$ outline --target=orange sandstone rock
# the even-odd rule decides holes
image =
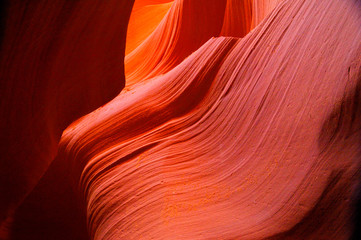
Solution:
[[[266,18],[243,38],[212,38],[192,54],[188,37],[193,36],[194,46],[201,43],[196,37],[205,36],[202,31],[194,36],[174,26],[183,11],[187,11],[187,19],[200,18],[190,1],[176,1],[157,30],[138,49],[127,56],[126,62],[135,61],[128,68],[129,88],[108,104],[73,124],[65,131],[61,142],[59,155],[71,168],[74,185],[83,197],[86,208],[88,225],[92,239],[348,239],[352,231],[352,204],[353,190],[359,183],[360,157],[360,115],[361,19],[360,2],[351,0],[312,0],[280,1]],[[227,20],[222,19],[219,24],[202,22],[204,29],[212,26],[215,35]],[[264,15],[273,2],[267,3],[259,11]],[[186,29],[199,26],[180,26]],[[220,15],[212,15],[215,22]],[[259,5],[253,2],[253,9]]]

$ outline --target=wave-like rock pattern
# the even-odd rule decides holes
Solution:
[[[361,2],[357,0],[316,0],[252,1],[251,13],[241,8],[247,19],[238,26],[226,28],[225,23],[231,24],[229,8],[235,1],[202,1],[176,0],[156,30],[135,50],[127,56],[125,62],[128,66],[127,80],[130,87],[109,103],[74,123],[65,131],[61,140],[59,158],[69,165],[73,185],[83,198],[91,239],[349,239],[352,231],[353,191],[359,183],[360,171],[360,151],[361,17]],[[229,37],[234,29],[243,29],[245,38],[219,37],[204,41],[223,32]],[[261,22],[268,10],[270,14]]]
[[[125,61],[125,66],[127,79],[126,84],[126,91],[132,88],[132,86],[138,82],[143,82],[153,77],[166,73],[176,66],[188,56],[195,51],[211,37],[221,36],[244,37],[249,31],[257,26],[273,9],[281,0],[259,0],[255,1],[247,0],[222,0],[218,1],[202,0],[175,0],[164,18],[152,33],[150,33],[159,21],[159,16],[162,16],[171,4],[170,0],[137,0],[135,4],[130,21],[130,25],[127,38],[127,55]]]
[[[252,7],[252,0],[228,0],[225,11],[224,22],[220,36],[244,37],[251,29],[252,25],[252,16],[254,15],[253,11],[256,9]]]
[[[251,27],[253,28],[260,24],[263,19],[272,12],[273,9],[280,3],[285,0],[255,0],[253,1],[252,2],[252,20]]]
[[[137,0],[133,6],[132,13],[130,17],[128,29],[127,33],[126,48],[126,55],[133,51],[136,48],[154,31],[161,21],[172,5],[173,1],[169,0]]]
[[[201,46],[210,38],[214,36],[218,36],[221,31],[225,12],[226,1],[212,0],[175,0],[169,11],[152,34],[133,51],[126,56],[125,61],[126,91],[130,90],[134,84],[168,72]]]

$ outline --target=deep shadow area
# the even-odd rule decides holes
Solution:
[[[68,171],[61,160],[56,158],[33,191],[26,199],[16,212],[14,223],[12,228],[11,239],[18,240],[85,240],[89,239],[87,232],[85,211],[82,208],[79,200],[69,181]]]
[[[361,239],[361,185],[359,184],[356,197],[355,200],[355,207],[354,224],[355,222],[353,234],[351,238],[351,240],[357,240]]]
[[[8,0],[0,0],[0,46],[1,46],[4,36],[6,16],[7,12],[6,10],[8,5]]]

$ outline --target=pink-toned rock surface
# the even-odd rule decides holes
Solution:
[[[92,239],[347,239],[351,236],[352,194],[359,181],[360,159],[360,105],[361,12],[359,1],[345,0],[296,1],[281,1],[260,24],[242,39],[220,37],[211,39],[175,67],[182,55],[175,51],[178,61],[163,52],[147,50],[147,55],[136,60],[145,64],[132,67],[136,73],[127,75],[133,86],[102,108],[88,115],[68,128],[64,133],[60,147],[61,157],[71,166],[74,185],[83,196],[86,207],[88,226]],[[157,46],[159,38],[163,47],[176,43],[170,37],[181,32],[180,37],[193,36],[195,45],[199,35],[188,34],[171,25],[178,13],[175,7],[195,1],[176,1],[157,30],[138,49],[143,52],[143,46]],[[185,39],[180,46],[189,52],[192,48]],[[268,1],[260,11],[260,15],[269,10]],[[138,58],[136,49],[127,59]],[[212,24],[214,30],[223,25]],[[218,30],[210,33],[216,36]]]
[[[56,158],[31,194],[17,210],[11,238],[16,239],[94,239],[98,240],[133,239],[238,239],[242,240],[275,239],[350,239],[354,230],[355,196],[360,185],[361,153],[361,0],[176,0],[172,3],[164,0],[136,0],[127,37],[129,51],[124,60],[126,87],[118,96],[103,106],[72,123],[63,133]],[[152,14],[165,14],[163,19],[155,18],[150,20]],[[116,29],[107,29],[108,35],[115,34]],[[94,87],[95,92],[108,89],[104,87]],[[104,73],[113,74],[111,69],[105,68]],[[143,20],[144,30],[137,27]],[[93,67],[84,65],[84,71]],[[115,47],[108,43],[104,47]],[[112,9],[114,4],[105,5]]]

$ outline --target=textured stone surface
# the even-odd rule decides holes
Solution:
[[[125,88],[118,96],[103,106],[72,123],[63,133],[58,149],[58,155],[36,187],[16,212],[12,238],[17,239],[188,239],[192,240],[203,239],[348,239],[352,236],[355,198],[360,185],[361,83],[361,2],[356,0],[199,0],[136,0],[127,37],[127,54],[124,60],[125,70]],[[110,76],[114,73],[112,69],[96,64],[74,67],[80,71],[91,71],[96,65]],[[106,43],[99,53],[107,54],[122,39]],[[107,86],[88,86],[97,93],[109,90]],[[116,28],[106,28],[108,35],[119,34]],[[54,72],[59,82],[66,73]],[[103,6],[111,9],[116,9],[113,2]],[[45,225],[49,229],[44,236],[41,230]],[[161,21],[159,16],[151,18],[152,14],[165,15]],[[121,56],[117,63],[122,67],[123,61]],[[145,24],[143,29],[138,26],[141,22]],[[104,60],[97,58],[100,65]],[[47,157],[47,165],[52,159]]]

